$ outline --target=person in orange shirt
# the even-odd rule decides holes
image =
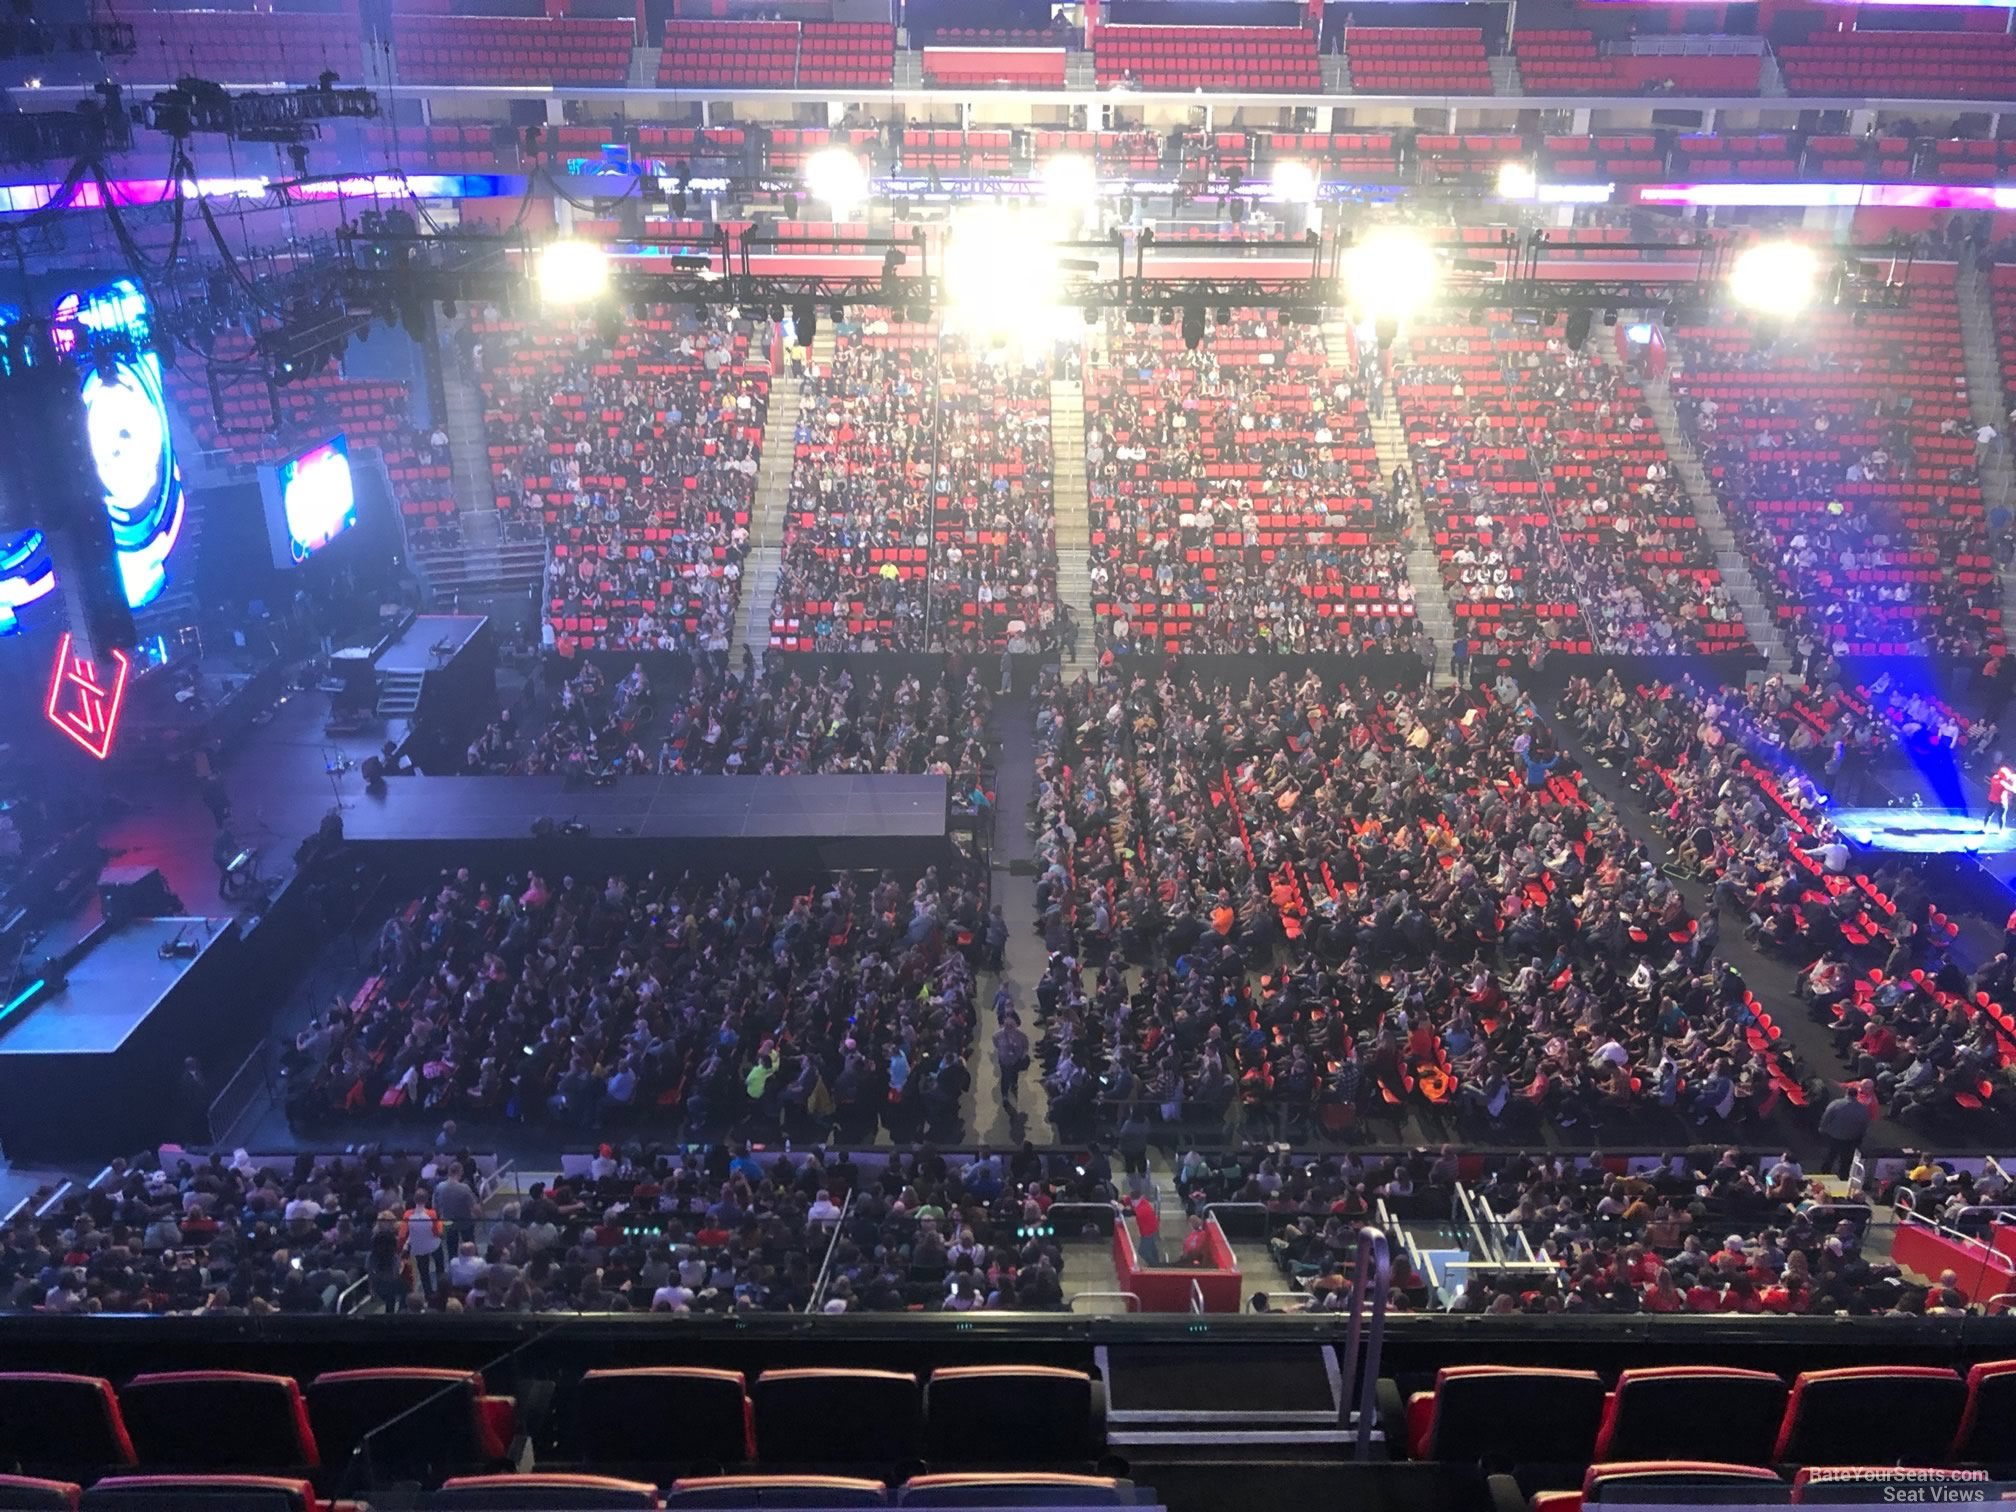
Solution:
[[[1237,913],[1231,902],[1229,892],[1221,891],[1218,902],[1211,911],[1211,920],[1214,930],[1222,937],[1230,941],[1233,937],[1237,922]]]
[[[445,1271],[444,1223],[431,1205],[431,1195],[425,1187],[417,1190],[412,1204],[400,1221],[398,1231],[400,1246],[412,1259],[416,1280],[423,1293],[431,1297],[438,1293]]]

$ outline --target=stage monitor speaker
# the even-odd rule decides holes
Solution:
[[[136,918],[174,916],[182,913],[183,907],[159,869],[132,866],[109,869],[100,875],[98,890],[104,919],[115,926]]]

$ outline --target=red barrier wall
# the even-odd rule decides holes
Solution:
[[[1242,1298],[1241,1273],[1231,1248],[1215,1218],[1206,1221],[1212,1264],[1208,1269],[1176,1264],[1153,1267],[1140,1265],[1126,1220],[1118,1218],[1113,1234],[1113,1259],[1121,1290],[1137,1294],[1143,1312],[1189,1312],[1191,1282],[1196,1281],[1202,1293],[1206,1312],[1238,1312]]]
[[[1899,1225],[1892,1242],[1892,1257],[1898,1266],[1928,1280],[1936,1280],[1944,1270],[1954,1270],[1961,1293],[1969,1303],[1985,1303],[1990,1297],[2016,1291],[2016,1261],[1984,1244],[1970,1243],[1937,1232],[1927,1225],[1912,1222]]]

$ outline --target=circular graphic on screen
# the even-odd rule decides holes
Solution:
[[[157,596],[166,582],[166,561],[180,532],[184,503],[157,360],[148,355],[101,365],[85,377],[82,390],[90,449],[100,484],[129,605],[137,610]]]

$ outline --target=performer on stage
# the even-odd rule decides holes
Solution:
[[[1982,827],[1985,832],[1992,823],[1996,829],[2007,829],[2012,796],[2016,796],[2016,771],[2006,765],[1998,768],[1990,777],[1988,787],[1988,811],[1984,818]]]

